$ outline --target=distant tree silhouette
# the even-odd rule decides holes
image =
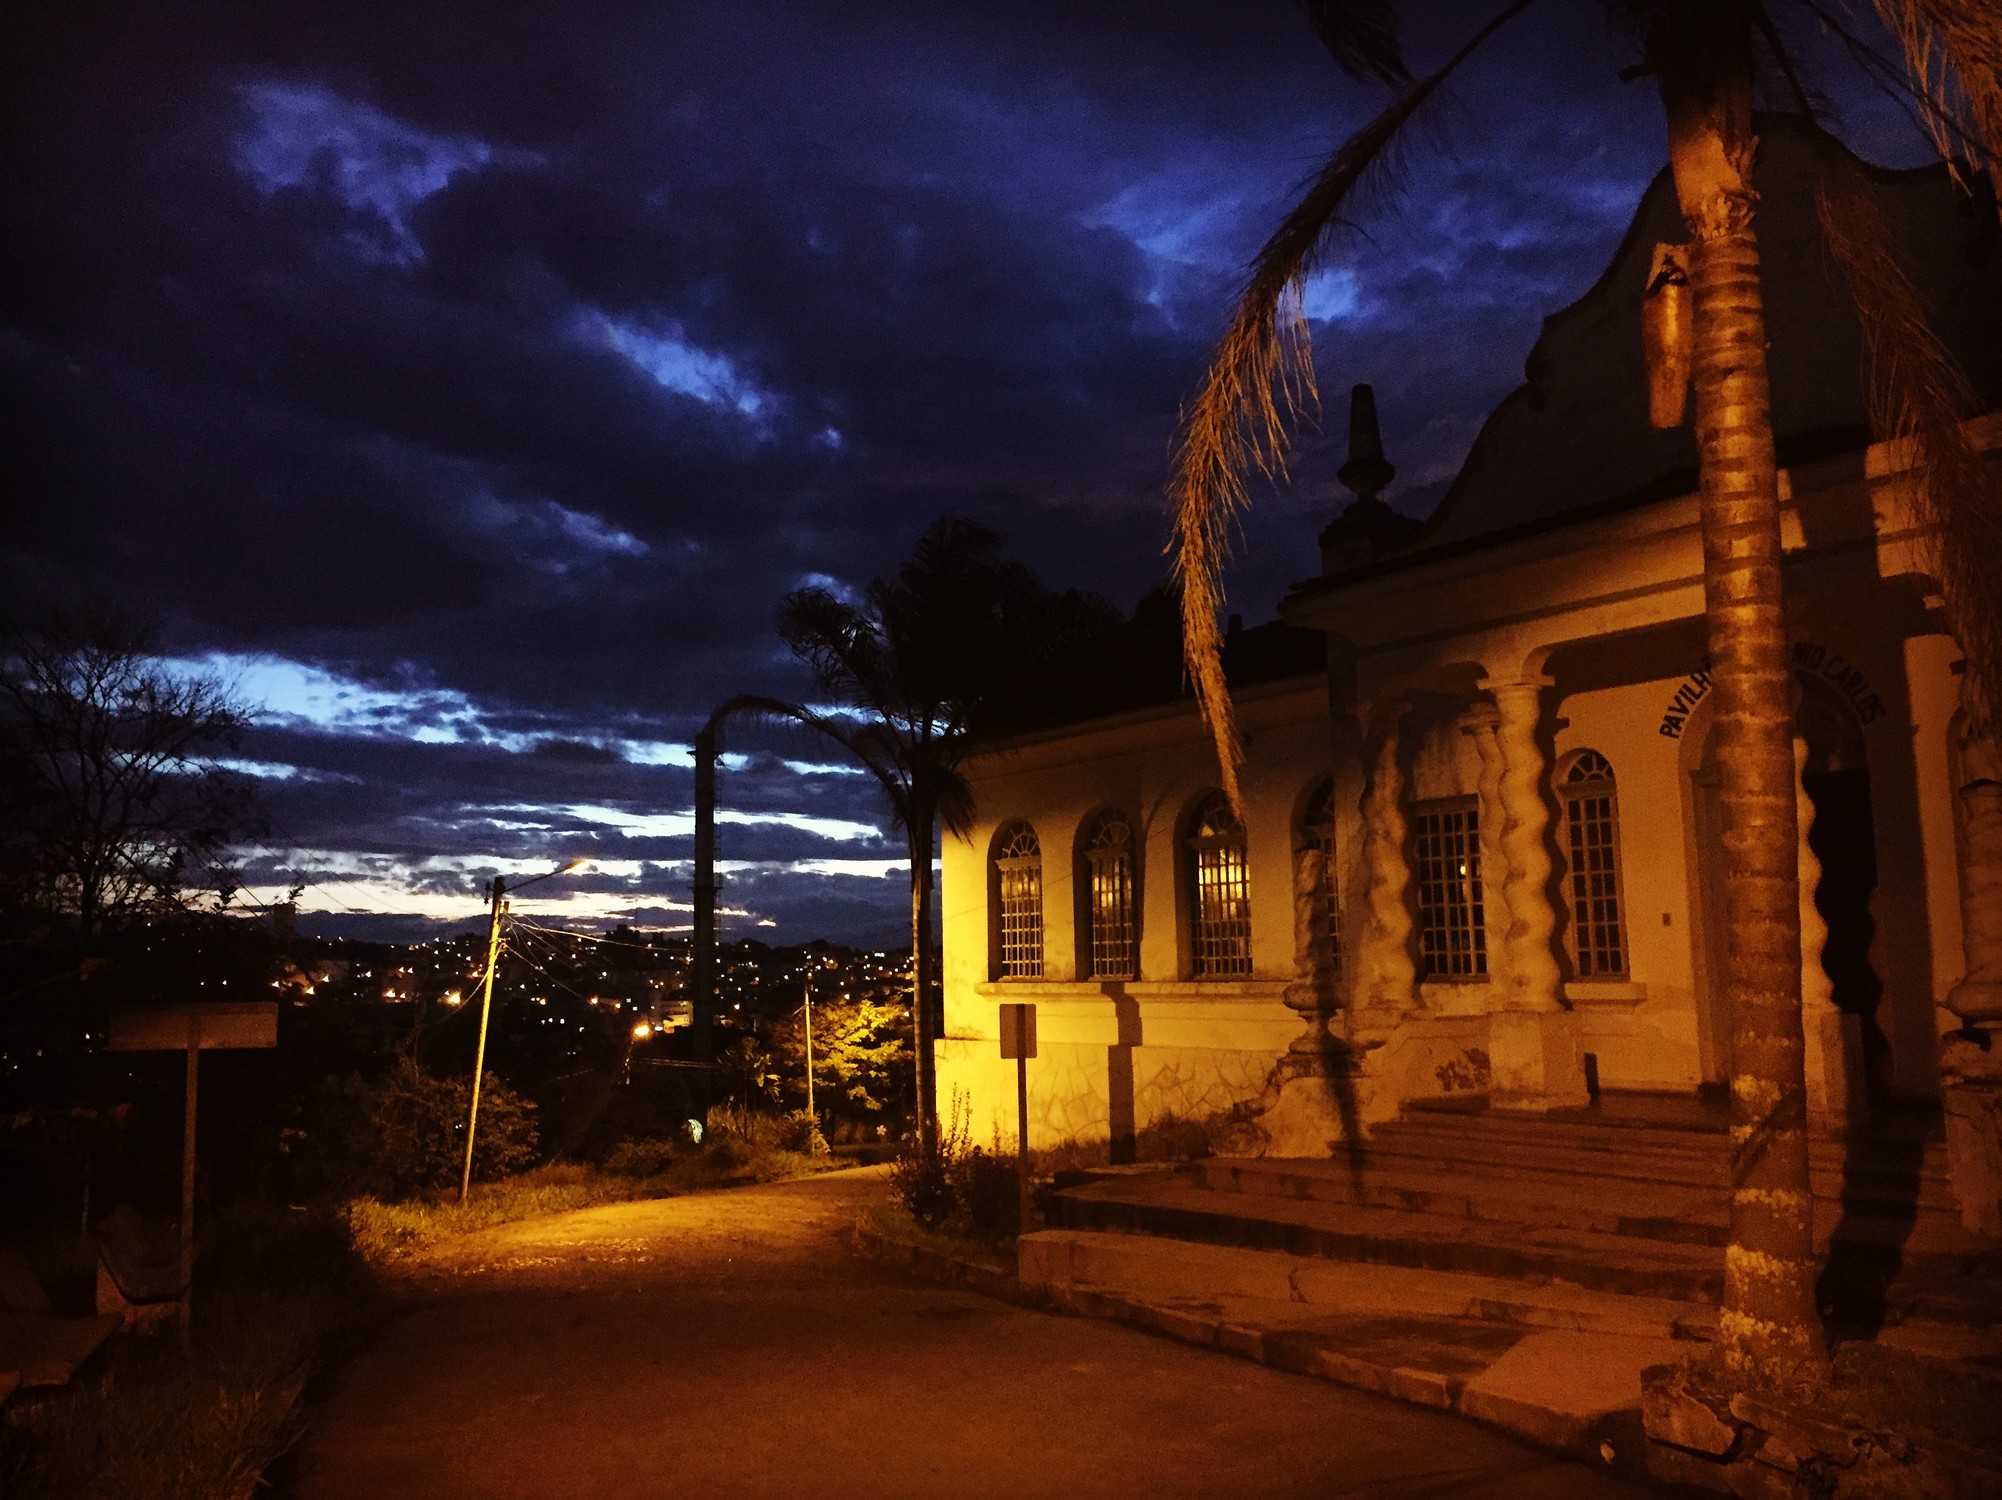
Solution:
[[[235,746],[247,720],[226,686],[212,676],[176,674],[154,656],[152,630],[120,612],[104,609],[52,616],[33,627],[8,629],[0,639],[0,873],[11,899],[29,910],[71,924],[80,951],[90,955],[110,927],[133,915],[179,910],[198,882],[229,896],[237,887],[225,859],[230,842],[253,818],[248,782],[218,765],[218,755]]]
[[[913,970],[911,987],[919,1135],[934,1140],[937,1121],[931,995],[936,986],[933,852],[941,829],[961,835],[971,830],[973,798],[958,768],[973,747],[1035,721],[1065,654],[1117,626],[1118,612],[1100,598],[1078,591],[1052,591],[1028,568],[1005,557],[1001,534],[969,520],[946,518],[928,528],[895,576],[873,580],[854,603],[820,587],[795,592],[784,599],[777,618],[780,635],[810,668],[828,704],[816,708],[770,700],[732,700],[809,727],[840,746],[875,778],[905,839],[910,863]]]

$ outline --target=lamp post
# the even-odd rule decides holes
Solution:
[[[493,989],[502,945],[502,920],[507,908],[507,887],[502,876],[496,875],[491,884],[491,916],[486,969],[482,987],[480,1022],[472,1081],[460,1200],[462,1207],[468,1199],[475,1144],[475,1137]],[[574,871],[589,861],[579,858],[546,873],[517,883],[512,889],[517,890],[542,880]]]

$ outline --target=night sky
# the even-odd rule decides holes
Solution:
[[[7,507],[0,528],[0,589],[25,613],[47,599],[113,599],[159,621],[172,658],[221,672],[257,714],[239,758],[263,790],[272,828],[244,851],[255,899],[310,879],[303,905],[322,929],[397,936],[480,919],[479,883],[590,853],[598,863],[528,908],[577,920],[687,925],[691,734],[719,699],[750,690],[810,699],[812,686],[771,629],[777,600],[809,582],[844,591],[893,568],[926,525],[948,513],[991,523],[1052,583],[1092,588],[1126,608],[1163,574],[1163,486],[1178,403],[1193,391],[1244,264],[1317,159],[1388,98],[1338,72],[1288,3],[795,4],[171,8],[11,7],[0,49],[8,141],[0,281]],[[1658,103],[1592,5],[1549,0],[1496,39],[1411,156],[1407,198],[1376,213],[1308,291],[1331,434],[1247,525],[1230,607],[1257,621],[1314,565],[1313,537],[1343,499],[1331,480],[1350,381],[1376,384],[1401,509],[1423,515],[1442,493],[1487,411],[1516,384],[1540,320],[1594,281],[1664,154]],[[907,942],[904,875],[872,786],[812,746],[742,739],[723,776],[726,937]],[[1889,107],[1863,98],[1844,111],[1849,139],[1881,162],[1924,159]],[[1485,10],[1415,5],[1406,44],[1416,67],[1439,61]]]

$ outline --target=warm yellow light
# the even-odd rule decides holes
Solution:
[[[635,1024],[632,1029],[632,1034],[635,1040],[646,1040],[651,1036],[653,1027],[647,1022],[642,1021]]]
[[[445,1004],[449,1006],[456,1006],[462,1003],[462,997],[458,991],[448,992],[442,997]]]

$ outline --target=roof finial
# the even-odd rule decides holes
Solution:
[[[1358,383],[1352,387],[1347,461],[1338,469],[1337,478],[1342,485],[1354,493],[1359,501],[1374,500],[1395,476],[1395,468],[1386,459],[1382,444],[1373,389],[1368,383]]]
[[[1366,383],[1352,386],[1348,457],[1337,472],[1337,480],[1356,496],[1320,535],[1323,574],[1344,573],[1363,566],[1409,541],[1421,523],[1393,511],[1379,496],[1397,472],[1384,455],[1373,388]]]

